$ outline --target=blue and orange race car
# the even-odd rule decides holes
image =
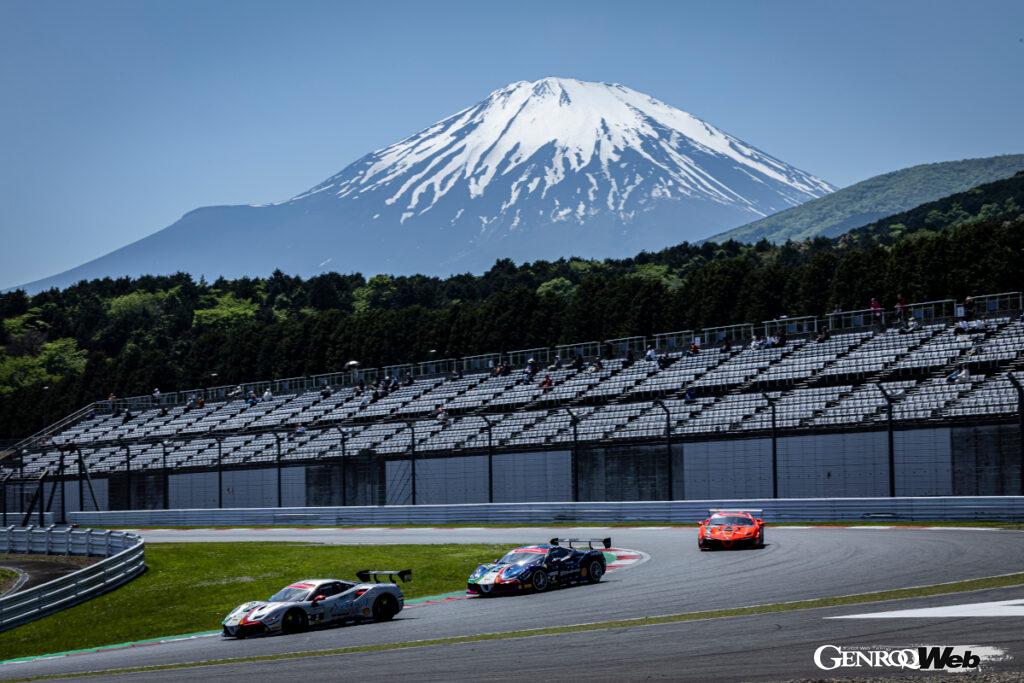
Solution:
[[[607,571],[606,560],[603,550],[611,547],[611,539],[563,539],[553,538],[550,543],[515,548],[495,562],[481,565],[470,575],[467,585],[467,594],[481,596],[530,590],[542,592],[553,586],[562,586],[577,583],[598,583]],[[585,548],[574,546],[586,544]]]
[[[710,509],[708,518],[699,523],[698,546],[701,551],[719,548],[731,549],[741,547],[752,547],[763,548],[765,543],[764,520],[754,516],[754,513],[760,514],[762,510],[732,510]]]

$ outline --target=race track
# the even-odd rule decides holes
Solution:
[[[506,598],[466,600],[411,606],[392,622],[331,629],[292,636],[235,641],[209,637],[0,666],[0,679],[305,651],[387,642],[400,642],[735,607],[859,593],[1006,574],[1024,570],[1024,532],[977,529],[769,527],[766,549],[703,553],[696,550],[695,528],[559,528],[497,529],[298,529],[144,531],[147,542],[281,540],[344,544],[467,542],[515,544],[544,541],[553,536],[611,536],[615,546],[643,551],[650,560],[609,574],[601,584]],[[510,670],[562,680],[579,676],[583,665],[595,681],[644,677],[753,680],[816,675],[810,655],[822,643],[902,645],[938,640],[945,644],[998,644],[1016,659],[998,666],[1024,665],[1024,618],[829,620],[826,616],[896,609],[893,603],[776,614],[395,651],[226,666],[202,671],[179,669],[140,676],[157,680],[196,678],[252,679],[255,671],[281,680],[310,679],[344,666],[347,674],[388,679],[415,675],[418,680],[507,678]],[[982,598],[953,595],[907,601],[906,606],[956,604]],[[991,601],[1024,598],[1024,588],[989,591]]]

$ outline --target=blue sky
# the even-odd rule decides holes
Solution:
[[[1024,151],[1024,2],[634,2],[286,2],[179,0],[61,2],[0,0],[0,288],[62,271],[160,229],[199,205],[272,202],[298,194],[366,153],[404,137],[512,82],[554,76],[621,82],[707,120],[771,154],[839,185],[917,163]]]

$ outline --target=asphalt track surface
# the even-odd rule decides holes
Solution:
[[[543,541],[553,536],[611,536],[615,546],[647,552],[650,560],[610,574],[599,585],[575,587],[543,594],[455,601],[410,607],[389,623],[342,627],[296,635],[235,641],[211,637],[0,666],[0,679],[80,672],[409,641],[737,607],[900,588],[1019,572],[1024,568],[1024,533],[982,529],[820,528],[769,527],[766,549],[700,553],[695,546],[695,528],[561,528],[476,529],[256,530],[144,531],[147,542],[280,540],[343,544],[479,542],[516,544]],[[591,679],[779,680],[826,674],[813,666],[812,653],[821,644],[905,646],[913,644],[976,644],[1004,648],[1014,659],[989,665],[996,669],[1024,667],[1024,617],[982,618],[831,620],[824,617],[910,607],[1024,598],[1024,587],[916,600],[703,621],[358,654],[172,670],[115,678],[234,680],[258,678],[292,680],[329,677],[391,679],[407,676],[422,680],[481,680],[540,675],[552,680]],[[845,671],[834,673],[876,675],[878,671]]]

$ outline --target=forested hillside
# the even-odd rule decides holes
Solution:
[[[812,238],[818,236],[834,237],[885,217],[979,185],[1007,178],[1024,169],[1024,155],[1004,155],[1000,156],[920,165],[873,177],[819,198],[723,233],[710,239],[719,242],[730,239],[752,243],[765,238],[774,243]]]
[[[821,314],[837,306],[862,309],[873,295],[889,307],[899,292],[914,301],[1020,289],[1024,279],[1023,175],[885,220],[839,240],[821,239],[775,246],[769,243],[686,244],[625,260],[537,262],[520,266],[501,260],[484,275],[437,278],[326,274],[306,280],[277,273],[269,278],[195,283],[188,275],[93,281],[29,296],[19,291],[0,295],[0,439],[32,433],[47,422],[114,391],[119,396],[293,376],[338,370],[353,358],[367,366],[611,338],[775,318],[780,315]]]

